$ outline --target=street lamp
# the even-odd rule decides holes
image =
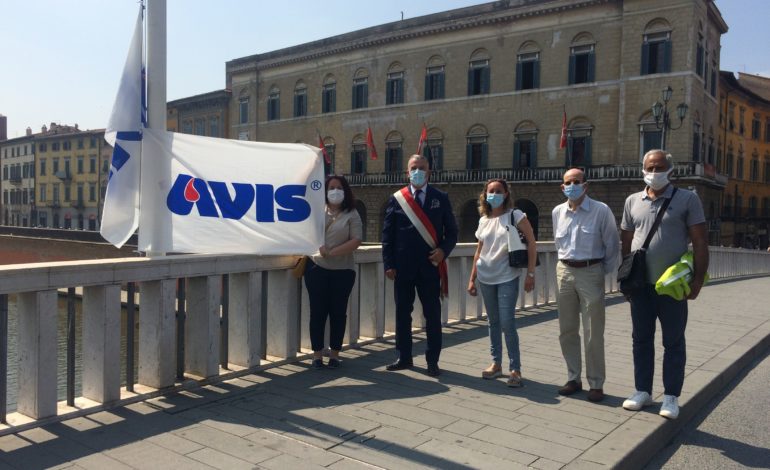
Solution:
[[[661,130],[661,149],[666,150],[666,131],[679,129],[682,125],[688,110],[688,105],[684,103],[680,103],[676,108],[677,116],[681,123],[676,127],[672,127],[668,109],[668,103],[671,99],[673,90],[669,85],[661,91],[661,95],[663,102],[657,101],[653,104],[651,109],[655,122],[656,127]]]

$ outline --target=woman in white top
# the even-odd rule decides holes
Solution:
[[[481,372],[484,379],[492,379],[502,376],[502,335],[504,333],[508,355],[510,375],[506,384],[512,387],[520,387],[522,383],[519,343],[515,322],[515,308],[519,290],[519,276],[523,270],[509,266],[507,232],[512,218],[517,228],[525,236],[528,252],[528,265],[524,286],[527,292],[533,291],[535,279],[536,243],[532,227],[523,212],[514,208],[506,180],[492,179],[487,182],[479,198],[479,211],[481,216],[476,234],[478,242],[467,290],[474,297],[480,289],[486,307],[493,364]]]

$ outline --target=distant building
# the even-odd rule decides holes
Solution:
[[[229,118],[230,91],[225,89],[176,100],[167,103],[167,129],[171,131],[204,136],[217,137],[226,137],[229,126]]]
[[[720,131],[717,141],[720,159],[723,163],[722,171],[730,178],[724,193],[721,211],[722,227],[721,225],[722,245],[749,248],[767,248],[769,243],[768,234],[770,227],[770,100],[752,90],[762,90],[762,82],[754,76],[739,74],[738,80],[732,72],[722,71],[720,75]],[[765,87],[770,81],[765,79]]]
[[[0,167],[2,167],[2,180],[0,180],[0,191],[2,195],[2,205],[0,209],[0,219],[3,225],[9,225],[25,227],[34,226],[35,206],[34,202],[35,190],[35,152],[34,137],[29,127],[25,136],[7,140],[0,140]]]
[[[7,140],[7,117],[1,114],[0,115],[0,142]]]
[[[227,86],[232,92],[229,109],[230,122],[227,133],[232,139],[319,144],[319,134],[333,163],[325,170],[346,175],[354,186],[368,241],[379,241],[386,198],[405,182],[405,162],[415,150],[423,122],[429,130],[426,150],[435,171],[431,182],[449,193],[459,222],[462,241],[473,241],[478,219],[477,196],[487,178],[502,177],[511,182],[517,206],[526,212],[540,239],[552,238],[550,210],[564,199],[558,188],[563,170],[573,165],[586,169],[593,196],[607,202],[619,218],[626,195],[641,188],[640,160],[647,149],[661,147],[662,133],[650,110],[666,86],[674,89],[669,108],[675,129],[666,134],[667,147],[677,163],[676,180],[681,187],[695,189],[706,207],[719,207],[726,178],[719,173],[713,146],[719,129],[717,91],[721,35],[728,29],[713,0],[507,0],[473,6],[381,25],[275,51],[236,59],[226,63]],[[559,149],[563,110],[567,109],[567,149]],[[365,137],[370,127],[380,159],[372,160]],[[683,121],[678,120],[675,107],[681,102],[690,106]],[[711,243],[719,242],[718,231],[711,231]],[[710,222],[720,217],[716,210],[709,214]]]

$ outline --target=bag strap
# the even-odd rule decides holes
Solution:
[[[676,193],[677,189],[678,188],[674,187],[671,198],[666,199],[661,207],[659,209],[655,221],[642,246],[641,249],[646,251],[650,243],[653,236],[657,230],[662,220],[662,218],[670,203]]]

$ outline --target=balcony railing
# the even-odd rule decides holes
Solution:
[[[770,209],[763,209],[755,207],[749,207],[743,206],[739,207],[731,206],[723,206],[721,217],[724,220],[752,220],[757,221],[761,220],[770,221]]]
[[[431,172],[431,183],[479,183],[494,178],[515,182],[549,182],[556,183],[560,182],[568,167],[540,167],[536,168],[517,168],[436,170]],[[613,165],[593,166],[585,168],[587,180],[635,180],[641,178],[641,164],[625,164],[623,165]],[[381,173],[349,174],[345,175],[351,185],[400,185],[406,182],[405,172],[387,172]],[[724,186],[728,180],[722,175],[709,176],[704,170],[704,164],[697,162],[682,162],[674,164],[673,176],[679,178],[702,177],[710,179],[719,185]]]
[[[56,209],[61,208],[61,200],[59,199],[52,199],[48,204],[50,207]]]
[[[183,255],[151,258],[137,258],[0,266],[0,325],[7,325],[9,298],[19,320],[14,349],[17,357],[18,411],[7,416],[8,427],[0,427],[0,435],[37,425],[34,420],[61,419],[123,403],[189,388],[197,383],[220,381],[296,360],[309,354],[308,321],[308,298],[302,282],[289,274],[297,257]],[[348,307],[347,347],[392,336],[395,326],[393,283],[385,279],[380,246],[365,246],[355,253],[356,280]],[[465,292],[476,244],[459,244],[449,257],[449,296],[442,304],[442,322],[449,323],[482,318],[482,296],[472,297]],[[75,362],[58,366],[56,342],[59,295],[67,293],[67,304],[74,313],[77,290],[82,297],[82,384],[75,384]],[[712,247],[709,273],[713,279],[770,273],[770,254],[757,251]],[[519,305],[522,309],[555,302],[555,270],[557,261],[554,243],[537,244],[541,262],[536,272],[536,289],[529,294],[520,289]],[[0,360],[0,422],[4,419],[8,388],[6,362]],[[67,378],[66,401],[58,402],[57,375],[60,367]],[[134,327],[138,325],[138,376],[134,377]],[[0,357],[7,357],[8,336],[0,337]],[[616,289],[614,275],[607,275],[605,285],[608,293]],[[75,351],[75,328],[68,333],[67,347]],[[414,314],[415,327],[423,327],[423,315]],[[74,389],[82,390],[84,400],[75,401]],[[121,377],[121,355],[127,363],[125,376]],[[142,313],[135,322],[134,315],[137,306]],[[120,351],[120,343],[126,344],[125,354]],[[124,314],[128,327],[121,328]],[[121,313],[121,304],[127,305],[125,313]]]
[[[81,209],[85,208],[85,203],[83,199],[79,199],[77,200],[72,202],[72,207],[76,208],[77,209]]]

